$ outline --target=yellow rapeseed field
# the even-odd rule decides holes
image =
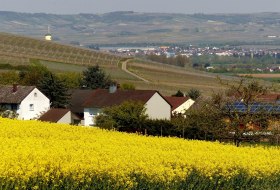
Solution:
[[[103,130],[96,128],[91,128],[72,126],[60,124],[53,124],[36,121],[24,121],[12,120],[0,118],[0,178],[12,181],[18,180],[22,182],[37,178],[47,181],[53,180],[62,182],[63,177],[69,177],[77,182],[90,182],[92,176],[101,178],[106,176],[129,188],[134,186],[137,182],[131,173],[141,176],[149,181],[158,182],[170,183],[177,180],[184,180],[192,171],[196,171],[201,175],[211,179],[214,175],[229,179],[242,172],[246,172],[250,176],[261,178],[276,174],[280,174],[280,149],[276,147],[238,147],[210,142],[185,140],[177,138],[146,137],[140,135],[123,133]]]

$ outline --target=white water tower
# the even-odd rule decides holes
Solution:
[[[51,41],[52,39],[52,37],[50,31],[50,26],[48,26],[48,32],[45,36],[45,40],[47,41]]]

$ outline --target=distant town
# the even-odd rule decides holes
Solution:
[[[269,59],[268,64],[263,63],[261,68],[256,64],[253,66],[246,66],[246,68],[256,72],[280,72],[280,66],[275,63],[279,63],[280,59],[280,48],[246,48],[229,46],[219,47],[213,46],[199,47],[191,45],[186,47],[172,46],[159,46],[137,47],[101,47],[100,50],[103,51],[108,52],[119,55],[126,56],[140,57],[152,55],[162,56],[166,56],[167,58],[174,57],[179,55],[188,57],[186,58],[209,56],[227,57],[231,57],[239,59],[245,59],[250,60],[254,59],[256,60],[265,59]],[[215,67],[209,63],[207,63],[204,68],[209,71],[215,69]]]
[[[214,47],[216,46],[211,47],[207,46],[208,47],[198,47],[190,45],[189,47],[169,46],[161,46],[139,47],[108,47],[100,48],[101,50],[117,54],[129,56],[148,55],[152,54],[159,55],[166,55],[167,57],[171,57],[179,55],[183,55],[189,57],[193,56],[210,55],[224,56],[245,57],[249,57],[253,58],[256,57],[260,58],[268,55],[276,58],[280,58],[280,49],[264,49],[248,48],[232,47],[228,46],[222,47]]]

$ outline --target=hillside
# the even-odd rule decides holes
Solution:
[[[97,44],[103,45],[106,44],[137,44],[141,45],[156,43],[161,44],[176,43],[189,45],[190,44],[233,44],[280,44],[279,33],[280,35],[280,13],[233,14],[184,14],[150,13],[140,13],[128,11],[126,12],[114,12],[102,14],[89,14],[61,15],[38,13],[31,14],[29,13],[21,13],[0,11],[0,27],[2,32],[24,35],[42,39],[47,32],[48,25],[50,26],[53,39],[64,43],[80,44],[84,45]],[[275,36],[273,39],[268,36]]]
[[[81,72],[91,65],[99,64],[112,78],[120,83],[133,83],[137,89],[152,89],[157,90],[166,95],[170,95],[175,93],[179,90],[185,92],[192,88],[200,89],[204,94],[209,95],[214,92],[224,89],[217,80],[217,75],[203,72],[187,68],[176,67],[158,63],[144,61],[131,58],[121,57],[111,54],[104,53],[100,51],[96,51],[57,43],[25,37],[3,33],[0,33],[0,65],[8,64],[13,66],[18,65],[26,65],[30,64],[30,59],[36,59],[38,60],[52,71],[60,73],[63,72]],[[225,81],[230,81],[234,79],[233,77],[219,76]],[[127,63],[127,70],[133,73],[126,72],[122,66],[123,63]],[[0,72],[5,72],[8,70],[3,68]],[[129,60],[125,62],[124,60]]]
[[[74,46],[64,45],[53,42],[41,40],[4,33],[0,33],[0,63],[19,64],[28,64],[30,59],[37,59],[54,62],[58,62],[75,64],[82,65],[88,65],[101,64],[99,65],[107,64],[116,65],[121,59],[121,57],[92,50],[73,47]]]

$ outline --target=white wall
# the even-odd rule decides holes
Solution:
[[[24,120],[36,119],[44,113],[50,109],[50,100],[42,93],[36,88],[21,102],[17,111],[18,115],[19,114],[18,118]],[[33,110],[30,109],[30,105],[33,104],[34,108]]]
[[[72,123],[71,112],[69,111],[56,123],[60,123],[71,124]]]
[[[84,111],[84,125],[87,126],[94,126],[95,124],[95,117],[100,114],[100,112],[101,110],[97,108],[85,108]]]
[[[195,101],[191,99],[188,99],[188,100],[174,110],[173,109],[172,114],[179,113],[184,114],[186,110],[187,110],[193,105]]]
[[[170,120],[171,118],[171,108],[170,104],[169,104],[157,93],[155,93],[148,101],[145,106],[146,108],[146,112],[148,115],[150,119],[165,119]]]

